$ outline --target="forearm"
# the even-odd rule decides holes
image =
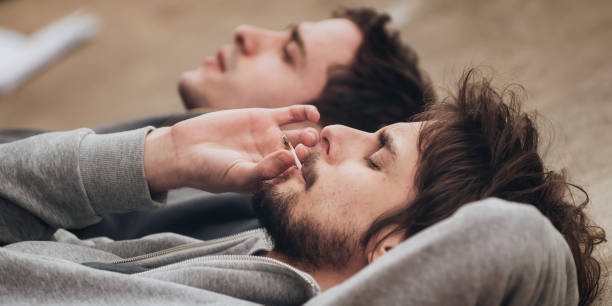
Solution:
[[[19,141],[0,145],[0,241],[5,243],[29,239],[47,239],[56,227],[77,228],[98,222],[102,216],[110,213],[150,208],[162,205],[151,198],[144,172],[144,138],[151,129],[143,129],[115,134],[97,135],[87,128],[66,132],[48,133],[32,137]]]

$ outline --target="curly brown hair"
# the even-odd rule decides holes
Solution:
[[[349,65],[334,65],[328,71],[328,80],[320,95],[307,103],[317,106],[321,115],[320,121],[323,125],[332,124],[341,124],[365,131],[372,132],[383,126],[398,122],[407,121],[412,116],[423,111],[427,102],[435,101],[435,93],[428,77],[418,66],[418,56],[414,50],[400,41],[399,32],[388,29],[387,24],[391,19],[389,15],[369,8],[359,8],[357,9],[342,9],[332,15],[336,18],[345,18],[353,22],[360,30],[363,40],[357,51],[353,60]]]
[[[589,199],[585,190],[567,181],[565,172],[558,173],[546,169],[538,152],[539,137],[534,122],[534,114],[528,114],[521,111],[517,93],[511,86],[499,92],[492,87],[489,79],[478,77],[477,71],[470,70],[460,79],[458,94],[439,103],[430,105],[424,113],[417,115],[412,119],[425,122],[420,132],[418,141],[419,159],[415,176],[416,198],[401,210],[380,217],[368,230],[361,241],[364,246],[384,228],[390,225],[400,225],[391,233],[404,233],[405,239],[450,216],[463,205],[485,198],[494,197],[533,205],[548,218],[565,239],[572,252],[577,272],[580,305],[587,305],[593,302],[600,289],[601,265],[593,255],[594,246],[606,241],[604,230],[591,222],[584,211]],[[584,194],[585,198],[579,205],[575,202],[572,188]]]

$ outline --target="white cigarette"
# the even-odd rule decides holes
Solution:
[[[297,168],[301,170],[302,166],[301,162],[299,160],[295,151],[293,147],[286,136],[287,135],[283,135],[283,140],[285,144],[286,145],[288,146],[294,158]]]

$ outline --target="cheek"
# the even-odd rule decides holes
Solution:
[[[232,78],[232,91],[242,93],[243,98],[250,99],[256,99],[259,105],[251,105],[262,107],[278,107],[302,103],[314,98],[319,94],[326,82],[325,77],[316,78],[309,74],[300,73],[286,64],[279,60],[273,59],[262,59],[257,61],[247,62],[242,65],[239,70],[233,72]]]
[[[334,207],[345,206],[353,201],[356,194],[357,184],[360,184],[360,178],[364,176],[349,166],[345,167],[326,167],[322,168],[318,167],[316,172],[317,176],[316,182],[306,194],[314,203],[326,203],[330,206],[333,202]]]
[[[324,177],[323,173],[319,173],[320,178],[314,186],[304,196],[305,202],[310,202],[310,208],[320,212],[325,215],[332,215],[336,218],[350,218],[357,224],[369,224],[379,215],[383,213],[393,205],[399,201],[400,195],[394,183],[381,174],[370,171],[367,169],[364,171],[357,171],[348,172],[343,175],[336,175],[342,171],[333,171]]]
[[[322,91],[322,90],[327,82],[328,78],[328,65],[324,63],[313,63],[307,66],[303,74],[304,83],[310,88],[318,92]]]

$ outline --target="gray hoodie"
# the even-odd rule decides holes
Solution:
[[[465,206],[450,218],[414,236],[343,283],[321,294],[319,287],[311,276],[286,264],[263,256],[273,247],[264,230],[255,230],[211,241],[202,241],[171,233],[157,234],[133,240],[113,241],[107,238],[80,240],[63,228],[78,228],[98,222],[105,214],[142,209],[152,209],[164,205],[165,194],[150,195],[144,175],[143,164],[144,138],[149,128],[115,134],[97,135],[86,129],[40,135],[0,146],[0,241],[7,246],[0,248],[0,304],[110,304],[117,305],[132,304],[289,305],[307,304],[318,305],[502,305],[576,305],[577,289],[574,264],[567,244],[550,223],[533,207],[491,199]]]

